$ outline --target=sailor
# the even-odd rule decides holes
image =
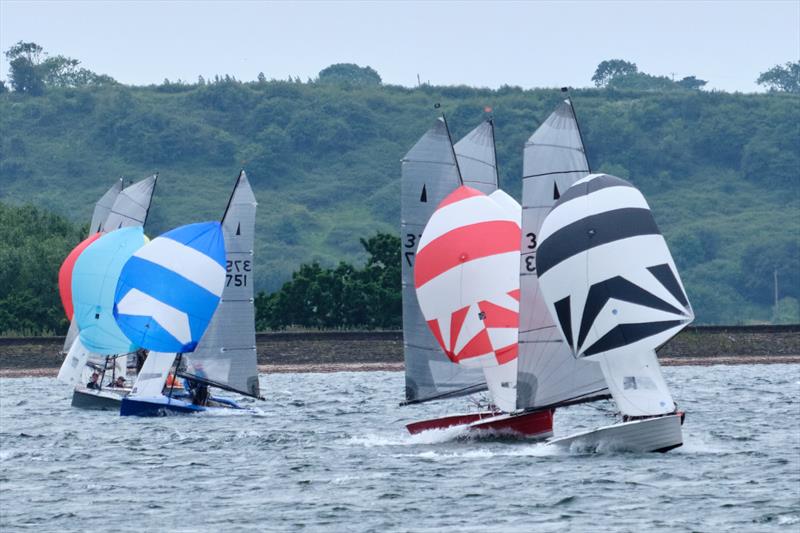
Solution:
[[[89,389],[95,389],[99,390],[101,388],[99,383],[98,381],[100,376],[98,372],[94,371],[91,376],[90,380],[87,384],[86,387]]]
[[[139,371],[140,373],[142,368],[147,357],[148,351],[142,348],[140,348],[135,351],[135,357],[136,371],[138,375]]]
[[[116,388],[124,388],[126,379],[122,376],[118,376],[114,382],[113,382],[112,386]]]
[[[205,382],[197,381],[188,378],[184,380],[184,388],[189,391],[191,395],[193,404],[202,406],[206,405],[209,397],[208,386]],[[205,378],[206,374],[201,363],[196,363],[194,366],[194,374],[200,378]]]

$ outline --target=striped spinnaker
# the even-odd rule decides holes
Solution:
[[[414,279],[419,304],[433,335],[451,361],[470,367],[478,367],[502,365],[516,358],[519,302],[519,279],[517,275],[520,245],[519,213],[505,209],[491,198],[473,188],[461,186],[448,196],[438,207],[423,231],[417,251]]]
[[[167,232],[139,250],[129,259],[122,271],[116,289],[114,313],[120,328],[136,345],[160,352],[184,353],[193,351],[209,324],[219,303],[225,284],[225,245],[220,222],[206,222],[183,226]]]

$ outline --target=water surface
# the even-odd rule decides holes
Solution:
[[[403,375],[395,372],[265,375],[260,380],[268,401],[253,403],[256,413],[233,412],[150,419],[121,418],[113,413],[70,409],[71,392],[51,378],[0,379],[0,530],[5,531],[336,531],[490,532],[639,531],[693,531],[712,532],[799,531],[800,519],[800,365],[757,365],[749,366],[671,367],[664,370],[677,402],[688,413],[684,430],[685,445],[666,454],[582,453],[558,452],[529,441],[469,441],[451,430],[409,436],[402,423],[467,409],[466,399],[404,408],[396,406],[403,390]],[[555,430],[557,435],[610,422],[610,402],[558,411]]]

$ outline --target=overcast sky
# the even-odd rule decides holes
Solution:
[[[230,74],[241,80],[253,80],[262,71],[268,78],[315,77],[322,68],[337,62],[351,62],[375,68],[386,83],[414,86],[418,75],[434,84],[463,84],[496,88],[505,84],[530,87],[587,86],[599,61],[619,57],[636,63],[642,72],[679,78],[690,75],[709,80],[709,88],[748,92],[760,90],[753,82],[759,73],[777,64],[800,59],[800,0],[772,1],[664,2],[575,1],[571,2],[367,2],[150,1],[35,1],[0,0],[0,47],[4,51],[19,40],[38,42],[49,52],[79,59],[83,66],[128,84],[160,83],[164,78],[194,81],[198,75]],[[4,56],[0,62],[0,78],[7,78],[8,66]]]

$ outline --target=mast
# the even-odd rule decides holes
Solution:
[[[496,184],[498,189],[502,188],[501,187],[499,165],[497,159],[496,140],[494,120],[492,116],[488,121],[491,127],[491,131],[492,143],[494,159],[494,164],[496,179]]]
[[[458,161],[452,140],[451,134],[449,128],[446,117],[443,111],[441,115],[444,123],[445,128],[450,146],[450,148],[458,177],[460,186],[464,184],[463,177],[461,173]]]

